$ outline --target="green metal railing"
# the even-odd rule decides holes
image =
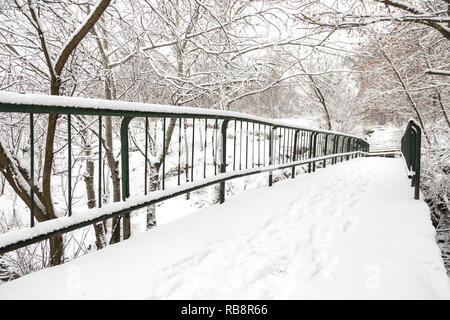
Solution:
[[[226,112],[202,109],[89,99],[10,94],[4,99],[0,92],[0,112],[29,114],[30,162],[30,228],[35,228],[31,234],[28,229],[11,231],[17,233],[13,240],[0,236],[0,254],[51,238],[56,235],[75,230],[115,217],[122,217],[123,236],[120,227],[113,227],[113,237],[127,239],[130,235],[130,212],[184,194],[213,185],[219,185],[219,202],[224,203],[226,195],[225,181],[265,172],[269,172],[268,183],[270,187],[274,181],[273,171],[291,168],[290,176],[294,178],[301,165],[307,165],[307,172],[314,172],[316,168],[361,156],[370,149],[368,143],[359,137],[323,130],[316,130],[234,112]],[[35,181],[34,118],[35,114],[60,114],[59,125],[67,125],[67,215],[63,217],[35,224],[35,206],[34,185]],[[97,116],[98,142],[98,209],[86,209],[80,214],[72,213],[72,157],[73,125],[71,117],[75,115]],[[122,202],[102,205],[102,179],[103,127],[102,120],[104,116],[120,117],[121,182]],[[132,189],[130,171],[130,123],[144,130],[145,141],[144,146],[144,191]],[[162,164],[159,171],[151,173],[149,166],[149,144],[155,148],[162,146]],[[160,190],[149,192],[148,181],[156,178]],[[154,138],[150,142],[149,127],[152,120]],[[65,223],[57,224],[53,221],[63,219]],[[174,139],[169,140],[169,130]],[[167,164],[169,156],[172,167]],[[186,174],[186,181],[181,177]],[[190,157],[185,156],[189,150]],[[159,137],[160,141],[152,141]],[[173,185],[170,189],[168,183]]]
[[[407,125],[404,133],[401,140],[401,149],[403,156],[405,160],[408,171],[408,175],[411,179],[411,186],[415,187],[414,194],[414,199],[419,199],[420,175],[421,146],[421,127],[414,120],[410,120]]]

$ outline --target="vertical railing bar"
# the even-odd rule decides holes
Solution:
[[[297,151],[296,153],[297,146],[298,134],[299,130],[295,130],[294,136],[292,140],[293,142],[293,146],[291,150],[292,151],[291,156],[292,161],[294,162],[296,161]],[[296,170],[295,166],[292,167],[292,172],[291,174],[292,178],[295,178],[295,174]]]
[[[293,148],[292,144],[293,138],[292,133],[292,129],[288,129],[289,134],[288,135],[289,139],[288,140],[288,147],[286,152],[287,154],[287,162],[293,161],[292,160],[292,148]]]
[[[162,136],[163,142],[163,151],[162,159],[163,157],[162,173],[163,177],[162,182],[162,189],[165,190],[165,167],[166,149],[166,119],[164,116],[163,121],[163,138]]]
[[[415,185],[415,177],[414,179],[416,166],[415,163],[417,162],[415,161],[416,157],[416,133],[413,129],[411,126],[411,128],[411,150],[412,150],[411,157],[411,169],[414,173],[414,175],[411,180],[411,187],[414,187]]]
[[[325,147],[326,143],[326,140],[328,136],[328,134],[324,134],[326,135],[322,137],[322,155],[326,155]]]
[[[259,123],[258,125],[258,168],[261,165],[260,160],[260,151],[261,147],[260,149],[261,139],[261,127]]]
[[[34,114],[30,112],[30,124],[29,122],[30,131],[30,179],[29,183],[30,187],[30,227],[34,227],[35,222],[34,219],[34,208],[35,204],[34,195]]]
[[[237,136],[236,138],[237,128],[237,120],[235,120],[234,123],[234,139],[233,137],[234,142],[233,159],[233,171],[235,171],[236,163],[236,144]]]
[[[317,137],[319,134],[320,133],[315,133],[314,136],[313,149],[314,147],[313,152],[313,158],[317,157],[316,156],[317,141]],[[316,161],[314,161],[313,164],[313,172],[315,172],[316,166]]]
[[[248,169],[248,134],[249,124],[247,120],[246,138],[246,169]]]
[[[229,120],[224,119],[221,125],[221,154],[220,173],[224,173],[226,172],[227,150],[227,128]],[[226,189],[226,185],[225,181],[221,181],[223,182],[220,182],[219,193],[219,203],[223,203],[225,201]]]
[[[303,160],[307,158],[307,152],[306,145],[308,132],[304,131],[303,130],[303,135],[302,150]]]
[[[304,132],[302,129],[300,136],[300,144],[299,148],[301,153],[300,154],[300,160],[303,160],[303,138]]]
[[[351,150],[350,151],[351,145],[351,138],[348,138],[347,143],[347,145],[346,152],[350,152]],[[351,156],[347,155],[346,160],[348,161],[350,157]]]
[[[68,212],[69,218],[72,214],[72,182],[71,184],[72,176],[72,150],[71,139],[72,141],[71,132],[71,115],[69,114],[67,115],[68,135]]]
[[[286,139],[286,128],[284,128],[283,141],[283,152],[282,159],[283,159],[282,163],[284,164],[286,159],[285,160],[286,154],[285,155]]]
[[[266,126],[264,123],[264,136],[263,134],[264,138],[263,151],[263,166],[267,165],[266,164]]]
[[[318,156],[323,156],[324,150],[323,152],[324,144],[324,134],[321,133],[320,136],[321,137],[320,142],[320,147],[319,145],[320,149],[319,149],[320,151],[320,155]]]
[[[274,156],[273,158],[274,152],[274,133],[276,130],[277,129],[270,126],[269,127],[269,166],[273,164],[274,164]],[[273,182],[273,172],[271,171],[269,171],[269,186],[272,186]]]
[[[276,133],[277,129],[275,128],[274,130],[270,125],[269,129],[271,133],[272,131],[273,136],[272,137],[272,149],[273,157],[271,165],[276,163]],[[269,153],[270,155],[270,151],[269,149]],[[269,164],[270,166],[270,163]]]
[[[253,125],[252,142],[252,168],[254,168],[254,158],[255,142],[255,124],[253,121]]]
[[[281,126],[279,129],[278,142],[278,164],[282,163],[281,162],[281,138],[282,134],[281,131],[282,133],[281,128],[282,130]]]
[[[242,165],[242,131],[243,127],[242,124],[242,119],[240,122],[240,152],[239,157],[240,155],[239,164],[239,170],[243,169],[242,168],[241,163]]]
[[[294,130],[292,128],[291,133],[291,142],[290,146],[291,150],[289,152],[289,156],[292,162],[292,160],[294,152],[294,145],[296,145],[295,140],[294,142],[295,138],[296,140],[295,133],[296,130]]]
[[[214,155],[214,174],[217,175],[217,163],[218,141],[218,119],[216,118],[215,122],[215,126],[214,130],[215,134],[215,138]]]
[[[283,140],[282,157],[282,162],[284,165],[286,158],[286,144],[288,131],[284,127]]]
[[[286,163],[289,163],[291,158],[291,155],[290,157],[292,147],[291,144],[291,129],[288,129],[287,143],[286,150]]]
[[[345,146],[345,142],[347,138],[348,137],[343,137],[341,152],[342,153],[344,153]],[[345,157],[341,156],[341,162],[343,162],[343,158]]]
[[[181,118],[179,118],[179,128],[178,147],[179,145],[178,152],[178,168],[177,173],[178,185],[180,185],[181,180],[180,175],[181,177]]]
[[[415,168],[414,170],[415,174],[413,178],[415,179],[415,184],[414,199],[419,200],[420,198],[420,179],[421,171],[420,173],[421,165],[421,140],[422,130],[419,125],[413,124],[416,131],[415,144],[416,151]]]
[[[291,157],[292,161],[294,161],[293,159],[294,157],[294,153],[296,152],[295,148],[296,149],[298,145],[298,130],[293,130],[291,134],[292,134],[291,145],[292,143]]]
[[[271,164],[275,164],[276,160],[277,160],[276,156],[277,148],[277,140],[275,138],[277,135],[277,128],[273,129],[273,133],[272,131],[272,127],[269,127],[269,129],[272,133],[272,151],[273,155],[272,162]],[[269,152],[270,154],[270,149]],[[270,166],[270,163],[269,164]]]
[[[194,181],[194,160],[195,142],[195,118],[192,118],[192,146],[191,163],[191,181]]]
[[[146,196],[148,192],[147,188],[148,182],[147,175],[148,177],[148,117],[145,117],[145,155],[144,174],[144,193]]]
[[[312,155],[312,133],[309,133],[309,147],[308,149],[309,153],[308,158],[311,159]],[[311,162],[309,162],[308,165],[308,173],[311,173]]]
[[[339,143],[339,135],[335,135],[333,139],[333,154],[336,154],[338,149]],[[336,164],[337,160],[336,157],[334,157],[331,159],[331,163],[332,165]]]
[[[99,155],[99,164],[98,183],[98,207],[101,208],[102,206],[102,188],[101,184],[102,174],[102,117],[100,114],[99,119],[99,138],[99,151],[98,149]]]
[[[206,178],[206,171],[207,153],[207,118],[205,118],[205,134],[204,151],[204,164],[203,177]]]
[[[339,138],[339,135],[334,135],[333,139],[333,143],[332,152],[334,154],[336,154],[337,146]],[[336,159],[337,158],[333,157],[331,162],[332,165],[336,164]]]
[[[333,133],[332,138],[331,140],[330,138],[330,142],[332,142],[331,150],[331,154],[334,154],[335,144],[336,137]],[[330,161],[330,165],[333,165],[334,163],[334,158],[331,158]]]
[[[320,152],[321,149],[320,148],[322,140],[322,134],[320,133],[318,134],[317,135],[317,149],[319,154],[317,154],[317,152],[316,151],[316,155],[318,157],[320,157]]]

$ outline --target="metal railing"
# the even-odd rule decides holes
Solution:
[[[420,175],[421,149],[421,128],[416,121],[411,119],[408,123],[405,130],[401,140],[401,151],[405,160],[408,171],[408,177],[411,178],[411,186],[415,187],[414,194],[414,199],[419,199]]]
[[[112,237],[127,239],[130,235],[130,212],[184,194],[219,183],[219,203],[224,202],[226,194],[225,181],[265,172],[269,172],[268,183],[270,187],[274,182],[273,171],[291,168],[290,176],[294,178],[300,165],[308,165],[305,171],[312,172],[318,167],[361,156],[369,151],[369,144],[359,137],[323,130],[317,130],[239,113],[214,110],[91,99],[0,93],[0,112],[28,114],[30,147],[29,154],[29,177],[28,181],[30,193],[30,228],[16,230],[0,235],[0,255],[8,252],[71,231],[115,217],[121,217],[123,234],[120,227],[114,227]],[[67,168],[66,173],[67,193],[67,209],[64,217],[35,224],[36,191],[35,182],[34,118],[35,114],[59,114],[59,125],[64,126],[67,133]],[[98,144],[98,208],[83,210],[78,213],[72,213],[73,152],[72,147],[74,125],[72,119],[76,115],[96,117]],[[121,117],[120,134],[121,180],[122,202],[102,205],[102,172],[101,168],[104,150],[102,116]],[[144,172],[143,176],[144,190],[139,191],[132,188],[130,174],[130,122],[144,131]],[[162,163],[157,172],[151,172],[149,150],[161,149]],[[158,188],[149,192],[148,183],[150,179],[156,179]],[[153,123],[153,139],[149,134],[149,120]],[[170,159],[172,168],[166,162]],[[178,139],[170,139],[171,135]],[[131,190],[136,194],[130,195]],[[14,232],[14,236],[7,235]]]

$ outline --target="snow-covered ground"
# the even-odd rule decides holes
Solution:
[[[81,257],[64,265],[43,270],[4,284],[0,286],[0,299],[31,298],[90,299],[94,298],[141,299],[279,299],[346,298],[365,299],[417,298],[450,299],[450,285],[439,250],[434,240],[435,232],[430,220],[428,207],[425,203],[414,199],[401,159],[375,158],[360,158],[275,184],[273,187],[247,191],[230,198],[223,204],[204,209],[136,236],[131,239]]]

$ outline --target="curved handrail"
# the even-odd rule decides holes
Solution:
[[[407,124],[403,135],[401,141],[401,151],[407,167],[409,172],[408,176],[411,178],[411,186],[415,187],[414,196],[415,199],[419,199],[420,195],[420,177],[421,155],[421,133],[422,131],[420,126],[414,119],[410,119]]]

